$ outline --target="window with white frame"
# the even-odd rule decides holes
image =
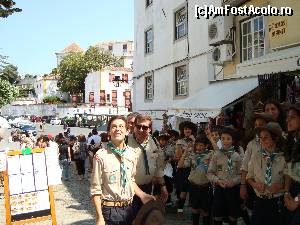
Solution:
[[[175,95],[178,96],[186,96],[188,93],[188,80],[187,69],[187,65],[181,65],[183,66],[176,67],[175,70]]]
[[[176,40],[183,37],[187,34],[187,22],[186,9],[185,7],[175,12],[175,40]]]
[[[149,53],[153,52],[153,29],[151,28],[146,31],[145,32],[145,52],[146,54]]]
[[[150,6],[153,2],[153,0],[146,0],[146,7]]]
[[[153,92],[154,94],[153,85],[153,74],[151,74],[145,77],[145,99],[148,100],[152,100],[153,98]]]
[[[254,58],[257,58],[262,56],[265,55],[265,23],[263,15],[258,17],[252,18],[242,23],[241,22],[242,40],[242,62],[250,60]]]

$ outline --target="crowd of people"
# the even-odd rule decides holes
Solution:
[[[90,177],[90,193],[96,208],[97,224],[132,224],[142,206],[150,201],[159,199],[167,206],[176,206],[178,215],[182,215],[189,200],[192,210],[193,225],[199,225],[201,217],[203,225],[215,224],[220,225],[224,222],[230,225],[237,224],[238,218],[242,217],[246,225],[293,225],[300,224],[300,106],[299,102],[284,109],[275,101],[269,101],[264,104],[263,112],[254,113],[252,138],[243,138],[241,133],[233,126],[210,126],[200,130],[195,123],[188,121],[182,122],[179,126],[179,131],[169,129],[162,132],[152,132],[152,121],[151,117],[137,113],[131,113],[126,119],[121,116],[113,116],[108,123],[107,132],[99,134],[95,128],[87,137],[83,135],[75,136],[68,130],[55,136],[49,135],[43,135],[37,138],[29,134],[18,137],[23,148],[45,147],[51,146],[56,147],[62,171],[62,179],[66,181],[70,180],[72,160],[76,166],[79,181]],[[17,137],[12,132],[12,139]]]

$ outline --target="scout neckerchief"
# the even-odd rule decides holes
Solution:
[[[203,159],[208,155],[210,151],[207,149],[205,149],[205,151],[201,153],[195,153],[196,163],[196,167],[201,166],[204,170],[206,173],[208,169],[208,165],[203,162]]]
[[[146,175],[150,175],[149,165],[147,156],[146,152],[146,148],[148,144],[150,136],[148,136],[148,138],[142,143],[141,144],[139,143],[138,142],[135,137],[135,134],[134,136],[133,134],[134,138],[141,149],[143,153],[144,162],[145,166],[145,169]]]
[[[114,145],[113,145],[110,141],[107,145],[112,152],[118,156],[119,156],[121,162],[120,167],[121,178],[120,179],[121,186],[124,188],[126,187],[127,181],[125,165],[123,158],[123,154],[125,153],[126,149],[127,148],[123,149],[116,149]]]
[[[228,159],[227,162],[227,169],[229,173],[231,173],[233,169],[233,165],[232,158],[231,159],[233,152],[234,154],[235,150],[233,146],[229,147],[231,148],[226,149],[223,147],[219,150],[226,155]]]
[[[266,185],[270,185],[271,184],[272,176],[272,165],[274,160],[278,154],[274,152],[270,154],[266,150],[262,148],[261,151],[263,157],[266,161],[266,165],[265,178],[264,182]]]

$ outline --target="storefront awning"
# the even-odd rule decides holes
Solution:
[[[170,115],[174,115],[179,117],[195,119],[200,121],[203,120],[203,121],[210,117],[210,118],[214,118],[219,115],[223,107],[224,107],[235,101],[254,89],[258,86],[258,81],[257,77],[252,77],[250,78],[225,80],[216,82],[211,84],[194,95],[169,108],[167,113]]]

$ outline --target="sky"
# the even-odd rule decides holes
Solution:
[[[17,67],[20,75],[30,74],[35,75],[41,75],[49,73],[57,66],[55,52],[59,52],[69,45],[74,42],[86,49],[90,46],[102,41],[111,40],[133,40],[134,24],[133,18],[134,10],[133,0],[86,0],[82,1],[76,0],[32,0],[28,1],[20,0],[15,0],[16,6],[24,10],[20,13],[16,13],[6,18],[0,18],[0,54],[8,57],[7,61]]]

